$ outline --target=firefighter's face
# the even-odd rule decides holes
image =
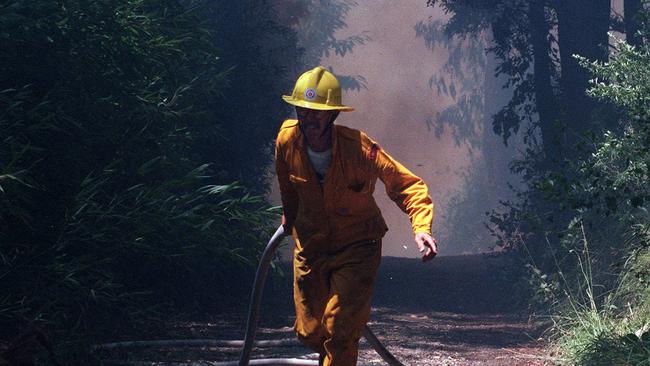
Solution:
[[[310,141],[316,141],[324,136],[330,128],[331,125],[338,115],[339,111],[309,109],[300,107],[296,107],[296,112],[298,121],[303,132]]]

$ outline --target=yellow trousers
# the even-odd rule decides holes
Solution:
[[[363,328],[369,319],[371,300],[375,279],[381,256],[381,239],[353,243],[336,252],[313,259],[308,259],[301,256],[299,252],[294,253],[294,300],[296,312],[296,320],[294,328],[300,340],[306,345],[322,355],[324,366],[356,366],[358,351],[358,344]]]

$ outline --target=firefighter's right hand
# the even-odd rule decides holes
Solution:
[[[288,223],[286,218],[284,214],[283,213],[281,224],[284,230],[284,235],[289,236],[290,236],[292,232],[293,225],[292,223]]]

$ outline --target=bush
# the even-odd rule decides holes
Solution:
[[[650,265],[650,217],[648,210],[650,191],[647,183],[650,179],[650,104],[646,94],[650,89],[650,49],[647,42],[639,49],[620,41],[617,44],[618,53],[606,64],[579,59],[595,76],[589,94],[620,107],[627,116],[621,123],[620,131],[605,133],[590,158],[579,164],[579,175],[566,197],[579,215],[581,222],[589,222],[590,226],[582,231],[584,249],[578,252],[579,267],[578,277],[564,263],[558,264],[558,270],[564,272],[563,279],[574,274],[573,280],[567,281],[560,288],[568,294],[557,301],[558,337],[557,343],[567,363],[578,365],[650,365],[650,288],[648,284],[648,269]],[[592,237],[598,257],[589,257],[586,234]],[[597,276],[596,272],[607,272],[607,277]],[[587,296],[571,296],[572,293]]]
[[[255,262],[266,236],[269,221],[277,215],[260,196],[248,192],[265,190],[263,186],[245,187],[232,181],[242,174],[227,164],[233,155],[219,152],[242,141],[234,140],[220,118],[233,108],[222,101],[235,65],[220,63],[225,51],[216,47],[227,42],[216,23],[232,4],[199,0],[64,1],[33,1],[11,0],[0,4],[0,227],[0,362],[38,355],[41,360],[69,364],[88,364],[84,346],[129,330],[142,333],[155,326],[154,318],[190,311],[212,311],[225,308],[249,293],[240,283],[252,278]],[[267,19],[259,31],[276,38],[286,30]],[[264,181],[260,174],[269,162],[257,157],[256,176],[247,181]],[[265,151],[272,141],[257,141],[256,152]],[[247,4],[248,9],[268,11],[268,5]],[[281,69],[282,65],[260,65],[260,74],[270,67]]]

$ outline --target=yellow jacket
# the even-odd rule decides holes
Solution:
[[[296,244],[296,252],[305,258],[314,258],[319,255],[335,253],[350,243],[368,239],[380,239],[388,229],[379,209],[372,195],[378,177],[385,185],[387,194],[409,217],[414,233],[425,232],[430,234],[434,211],[433,204],[424,182],[394,159],[382,149],[363,132],[339,125],[334,125],[332,131],[332,161],[322,186],[319,181],[306,153],[305,143],[297,120],[286,120],[279,131],[276,143],[276,168],[286,222],[293,227],[293,234]]]

